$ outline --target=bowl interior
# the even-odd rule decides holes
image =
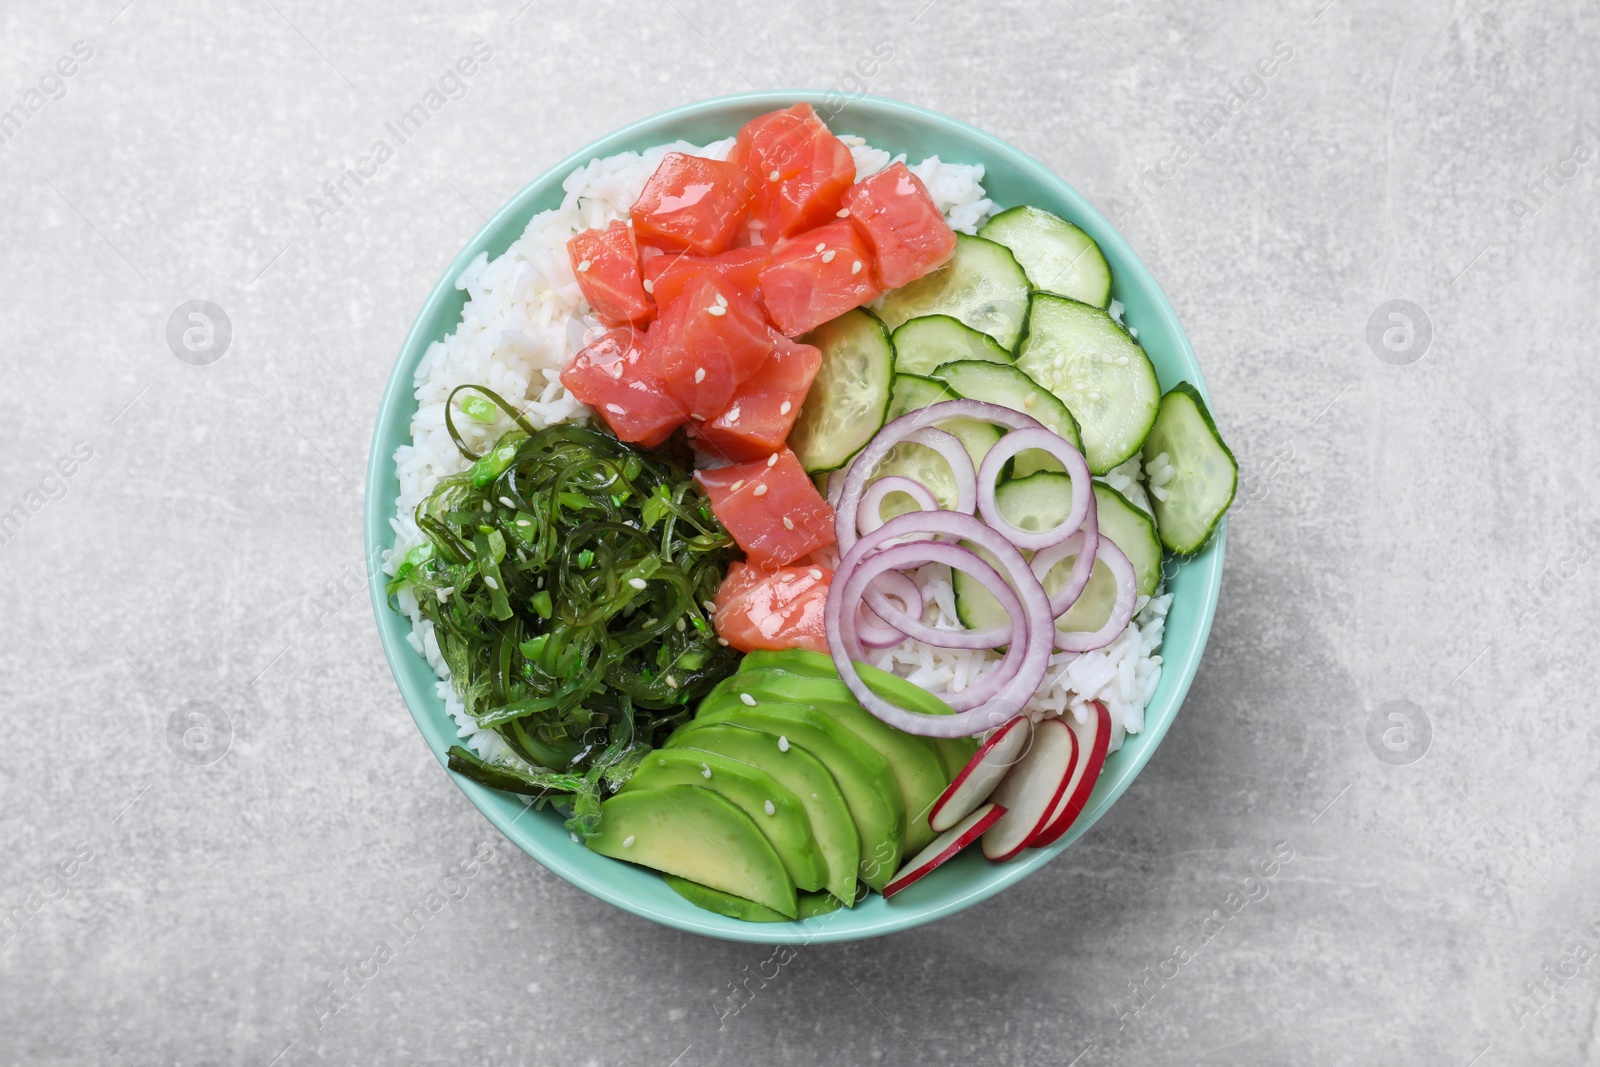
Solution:
[[[1114,274],[1114,295],[1155,365],[1163,390],[1184,379],[1205,390],[1192,350],[1162,290],[1126,242],[1083,197],[1029,156],[960,121],[903,103],[871,97],[853,99],[840,109],[835,93],[779,92],[743,94],[690,105],[632,124],[568,157],[525,187],[469,242],[431,293],[404,343],[383,399],[370,452],[366,490],[365,536],[368,559],[376,560],[392,540],[389,518],[399,491],[392,454],[410,439],[414,371],[428,345],[452,332],[466,298],[453,281],[478,252],[500,255],[536,212],[560,205],[563,177],[592,158],[677,140],[703,143],[729,136],[753,116],[803,100],[811,102],[838,134],[858,134],[874,145],[918,160],[935,154],[948,161],[984,164],[986,192],[1001,208],[1026,203],[1049,209],[1079,225],[1099,243]],[[1084,815],[1058,843],[1004,864],[990,864],[973,849],[888,902],[876,894],[859,906],[800,923],[745,923],[701,910],[674,894],[653,872],[591,853],[571,840],[556,812],[531,812],[518,799],[451,776],[478,808],[514,843],[557,875],[616,906],[673,927],[722,938],[765,943],[828,942],[875,936],[909,928],[961,909],[999,892],[1051,860],[1090,828],[1141,771],[1176,715],[1202,655],[1220,587],[1224,540],[1220,534],[1202,554],[1166,572],[1174,596],[1166,624],[1161,683],[1146,713],[1146,728],[1109,759]],[[442,763],[456,731],[435,691],[434,673],[406,641],[409,621],[388,607],[380,571],[370,585],[381,641],[402,694],[427,743]]]

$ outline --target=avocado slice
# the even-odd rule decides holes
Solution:
[[[860,839],[849,809],[836,782],[828,768],[797,743],[780,749],[777,738],[765,733],[732,725],[708,724],[691,731],[677,731],[665,742],[667,751],[681,748],[717,754],[761,769],[797,797],[807,814],[827,871],[826,889],[848,907],[854,903],[860,857]]]
[[[672,875],[663,875],[663,879],[672,890],[700,908],[743,921],[764,922],[779,922],[790,921],[786,916],[761,904]],[[806,892],[798,895],[796,920],[804,920],[832,912],[843,906],[842,902],[829,892]]]
[[[805,705],[841,724],[885,758],[890,765],[904,801],[907,816],[905,853],[913,856],[937,836],[929,824],[927,815],[949,782],[938,748],[928,738],[909,734],[885,723],[861,707],[840,678],[803,677],[783,670],[741,672],[721,683],[730,692],[750,695],[759,703],[769,701]]]
[[[708,789],[690,785],[674,785],[659,789],[617,793],[602,803],[600,828],[586,843],[590,849],[602,855],[646,866],[753,900],[791,918],[798,914],[795,887],[776,852],[749,816],[724,797]]]
[[[880,890],[899,868],[903,854],[906,817],[903,800],[892,771],[885,759],[850,731],[825,716],[799,705],[769,703],[754,707],[746,706],[735,693],[714,693],[703,700],[695,720],[678,729],[683,735],[715,722],[749,727],[803,748],[829,768],[854,820],[860,843],[859,877],[869,886]]]
[[[926,714],[953,714],[952,709],[936,696],[888,672],[858,661],[856,670],[868,688],[879,696],[909,710]],[[745,655],[739,668],[739,674],[768,670],[780,670],[801,676],[838,679],[839,675],[831,657],[803,649],[776,651],[759,650]],[[940,751],[948,781],[953,781],[977,751],[979,740],[972,737],[930,739]]]
[[[710,752],[676,749],[653,751],[646,755],[621,792],[662,788],[673,785],[690,785],[708,789],[729,799],[751,818],[778,854],[798,890],[818,890],[827,882],[827,870],[806,810],[797,797],[766,772],[742,762]]]

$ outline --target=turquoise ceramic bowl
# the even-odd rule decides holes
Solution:
[[[1205,390],[1194,353],[1163,291],[1130,246],[1087,200],[1030,156],[963,122],[908,104],[872,97],[854,99],[833,115],[838,96],[818,92],[773,92],[736,95],[689,105],[632,124],[576,152],[527,185],[471,239],[429,294],[399,354],[378,414],[367,471],[365,533],[368,558],[376,559],[392,540],[388,520],[399,490],[391,458],[399,445],[410,441],[414,371],[429,343],[446,336],[457,324],[466,295],[454,287],[454,279],[480,251],[498,256],[535,213],[560,204],[562,179],[576,167],[596,157],[681,139],[701,144],[730,135],[753,116],[804,100],[814,104],[837,133],[860,135],[873,144],[916,160],[935,154],[948,161],[984,164],[987,194],[1002,207],[1028,203],[1054,211],[1079,225],[1099,243],[1115,276],[1113,293],[1152,359],[1164,389],[1184,379]],[[989,863],[973,848],[890,901],[874,894],[859,906],[805,922],[748,924],[701,910],[676,895],[653,872],[596,855],[571,840],[555,811],[530,812],[515,798],[451,776],[467,796],[502,833],[536,861],[574,885],[629,912],[683,930],[731,940],[770,943],[832,942],[872,937],[919,926],[993,896],[1046,865],[1086,832],[1133,782],[1167,732],[1195,675],[1213,619],[1223,567],[1223,538],[1219,535],[1206,551],[1167,573],[1173,600],[1166,627],[1163,677],[1147,713],[1147,727],[1110,758],[1085,813],[1060,842],[1003,864]],[[401,693],[428,745],[442,764],[456,731],[434,689],[434,674],[405,639],[410,624],[387,604],[381,572],[371,580],[371,595],[382,643]]]

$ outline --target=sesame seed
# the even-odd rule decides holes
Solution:
[[[706,309],[709,314],[720,317],[726,315],[727,307],[720,305],[714,305]]]
[[[617,362],[612,365],[611,372],[614,379],[620,379],[625,371],[621,362]]]
[[[517,519],[515,524],[520,527],[525,527],[531,525],[530,521],[526,519]]]
[[[1118,356],[1115,361],[1117,365],[1122,366],[1128,365],[1130,359],[1126,356]]]
[[[695,371],[694,380],[697,384],[704,382],[706,376],[706,372],[704,368],[700,368]]]
[[[787,415],[792,409],[792,403],[786,399],[780,406],[780,414]]]
[[[591,260],[585,259],[578,264],[577,271],[580,273],[586,272],[591,268],[592,264]]]
[[[623,848],[631,848],[635,843],[636,839],[636,835],[628,835],[623,842]]]
[[[745,480],[739,479],[734,482],[730,489],[731,492],[737,492],[741,490],[745,484]]]
[[[766,800],[764,803],[764,811],[770,816],[775,815],[776,811],[776,808],[772,800]]]
[[[755,706],[757,702],[751,694],[747,693],[741,693],[740,696],[741,701],[747,706]]]
[[[709,613],[714,613],[716,609],[715,603],[710,600],[702,601],[702,607]]]
[[[728,305],[728,300],[723,294],[718,293],[715,298],[717,304],[722,307],[726,308]]]
[[[691,416],[692,419],[698,422],[704,422],[706,417],[698,413],[692,413]]]
[[[679,687],[679,683],[673,674],[666,675],[664,680],[669,687],[675,689]],[[709,778],[709,770],[705,775]]]
[[[770,468],[776,465],[779,458],[778,453],[773,453],[769,458],[766,465]]]
[[[779,181],[781,176],[779,169],[773,169],[769,175],[769,180],[774,181]]]
[[[484,575],[484,582],[490,589],[497,590],[499,589],[499,585],[492,575]]]
[[[778,749],[785,752],[789,750],[790,745],[786,736],[780,735],[778,742]]]
[[[795,578],[795,574],[786,572],[780,578],[780,582],[784,584],[791,583]]]
[[[619,416],[625,414],[625,409],[620,405],[613,403],[608,403],[606,406],[606,410],[611,413]]]
[[[823,253],[820,258],[823,263],[831,263],[836,257],[836,250],[828,250]]]
[[[712,776],[712,772],[710,768],[707,764],[703,763],[701,765],[701,771],[703,778],[710,779]]]
[[[739,407],[735,406],[726,413],[726,420],[729,425],[736,425],[739,421],[741,412]]]
[[[730,643],[728,640],[719,636],[716,640],[719,646],[728,647]]]
[[[848,218],[850,215],[850,210],[847,208],[842,208],[835,214],[840,218]]]
[[[684,618],[680,616],[675,623],[676,630],[681,633],[686,630],[686,623]]]
[[[814,580],[821,580],[823,576],[822,569],[813,567],[808,572],[809,576]]]
[[[795,530],[795,525],[792,519],[785,515],[782,520],[783,524],[786,530]]]
[[[1058,354],[1052,362],[1053,368],[1057,370],[1063,369],[1064,365],[1064,355]]]
[[[512,508],[516,506],[510,498],[502,495],[498,498],[500,503],[507,507]]]
[[[642,284],[645,291],[649,294],[654,294],[654,282],[649,279],[645,279]]]
[[[852,275],[859,274],[863,267],[862,261],[857,260],[852,262]]]
[[[643,578],[630,578],[628,584],[636,590],[641,590],[645,589],[647,584]]]
[[[768,486],[764,484],[759,484],[753,491],[753,496],[758,497],[765,496],[768,490]]]
[[[1088,394],[1089,399],[1099,401],[1102,394],[1099,391],[1091,390]]]
[[[1025,397],[1023,403],[1024,408],[1029,409],[1034,405],[1037,400],[1038,395],[1036,391],[1030,391]]]

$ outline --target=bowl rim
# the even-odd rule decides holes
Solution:
[[[611,905],[670,927],[720,939],[767,944],[827,943],[869,938],[909,929],[958,912],[1000,893],[1050,862],[1096,824],[1145,768],[1177,716],[1203,657],[1219,599],[1226,535],[1225,519],[1208,547],[1181,565],[1196,572],[1205,598],[1195,627],[1180,650],[1163,640],[1163,686],[1171,712],[1147,716],[1142,748],[1119,767],[1111,786],[1059,841],[1001,865],[980,885],[947,894],[936,903],[901,912],[891,910],[876,919],[840,910],[813,920],[784,923],[741,922],[709,912],[691,917],[661,911],[608,881],[591,878],[560,849],[551,851],[514,829],[529,807],[509,816],[499,807],[504,795],[448,772],[447,776],[508,840],[553,874]],[[658,131],[658,144],[674,140],[670,125],[710,112],[749,105],[783,107],[804,101],[819,107],[843,94],[797,89],[730,94],[685,104],[632,122],[570,153],[524,185],[472,236],[422,302],[397,356],[375,418],[365,480],[363,532],[372,605],[386,662],[417,728],[442,767],[447,755],[429,736],[433,718],[442,718],[454,729],[437,693],[413,683],[400,668],[400,660],[419,658],[408,642],[409,620],[390,606],[380,559],[393,540],[389,522],[395,502],[377,489],[393,470],[393,451],[385,449],[386,430],[397,408],[406,408],[406,427],[415,411],[414,371],[434,336],[422,336],[439,303],[454,296],[456,280],[493,236],[505,236],[505,223],[577,168],[595,158],[614,154],[645,132]],[[1077,212],[1072,221],[1092,220],[1116,249],[1137,288],[1148,295],[1155,315],[1164,319],[1177,349],[1175,356],[1189,368],[1183,376],[1210,400],[1194,351],[1164,291],[1129,243],[1087,199],[1038,160],[977,126],[920,106],[871,94],[851,94],[844,108],[878,109],[909,122],[951,129],[982,141],[993,156],[1054,188]],[[832,920],[846,914],[859,920],[841,928]]]

